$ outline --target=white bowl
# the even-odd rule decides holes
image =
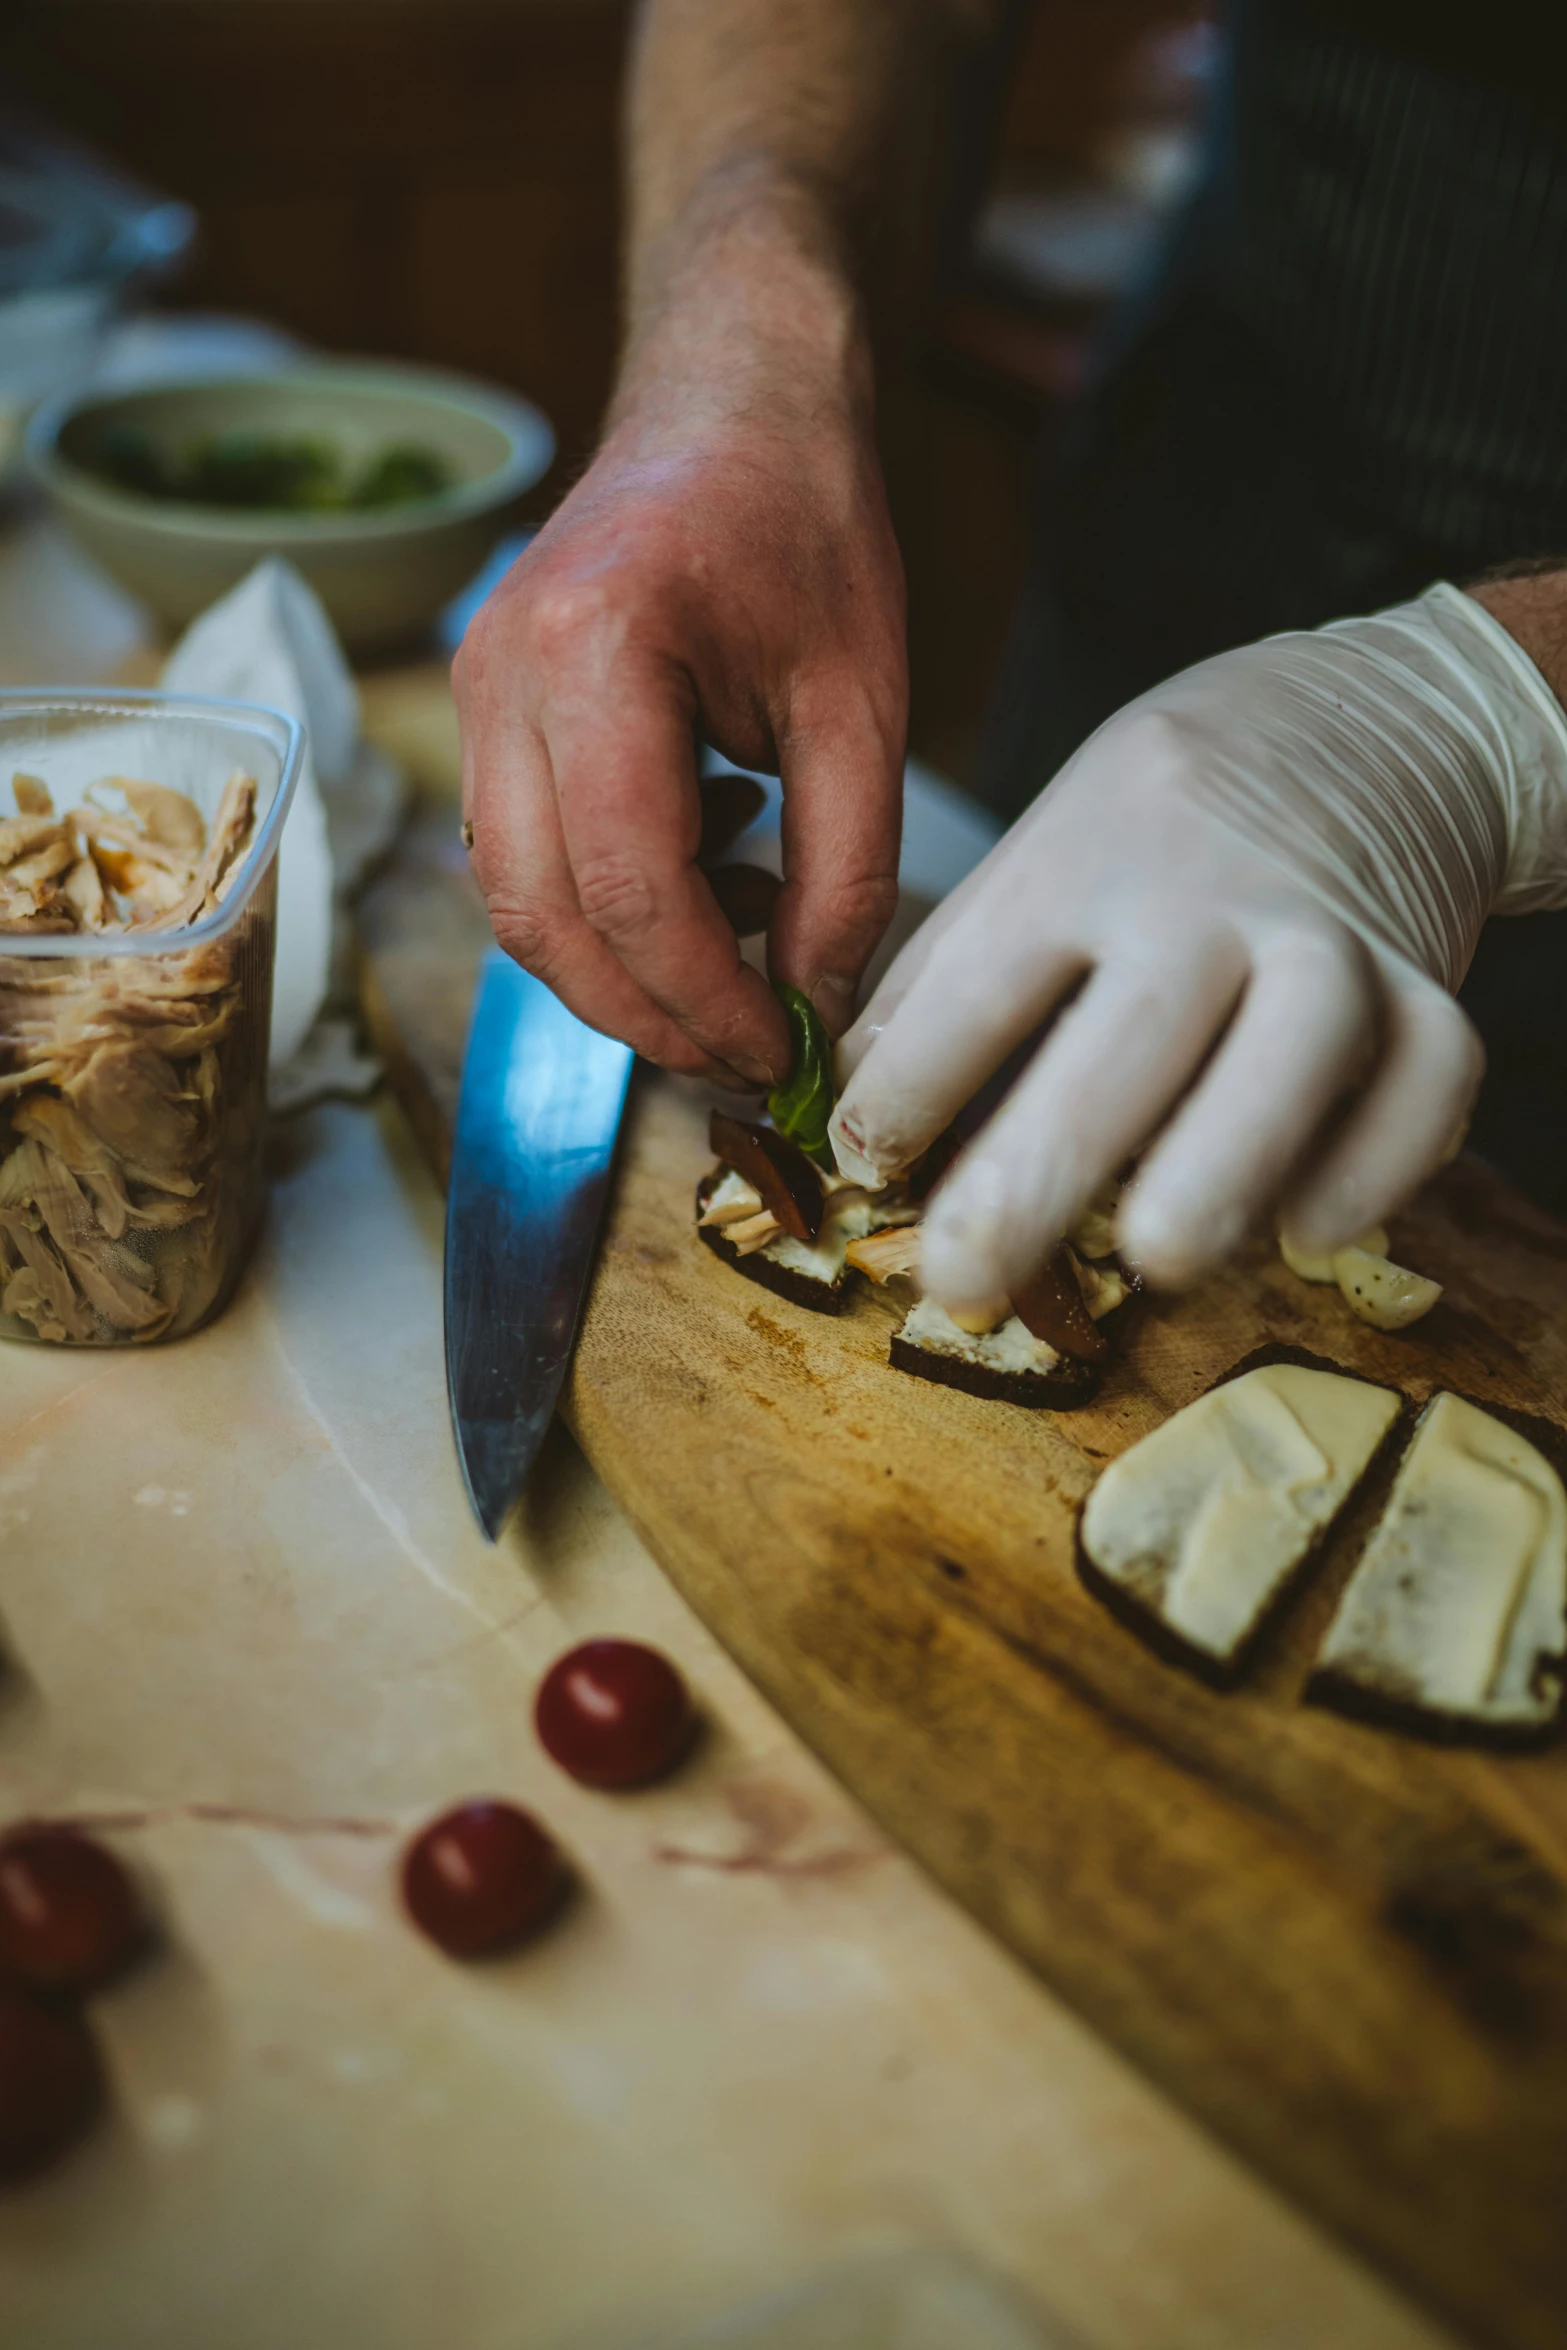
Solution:
[[[72,532],[113,577],[172,628],[181,628],[271,553],[288,558],[315,586],[347,647],[364,652],[420,633],[474,576],[554,457],[554,435],[545,417],[523,398],[439,371],[394,362],[303,362],[271,374],[218,380],[189,378],[126,391],[90,391],[65,396],[37,411],[27,431],[27,461]],[[232,429],[317,437],[335,444],[351,467],[394,443],[418,444],[443,459],[455,479],[452,488],[408,505],[360,512],[313,512],[215,507],[124,489],[93,467],[93,453],[109,430],[131,427],[171,458],[199,436]]]

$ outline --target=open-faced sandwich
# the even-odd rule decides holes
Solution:
[[[1560,1714],[1567,1643],[1567,1492],[1546,1454],[1511,1422],[1447,1392],[1426,1405],[1321,1645],[1306,1690],[1315,1702],[1434,1737],[1511,1745],[1549,1734]],[[1079,1523],[1079,1563],[1085,1585],[1162,1654],[1227,1687],[1241,1677],[1254,1643],[1384,1449],[1409,1424],[1397,1391],[1319,1367],[1280,1360],[1243,1371],[1178,1412],[1109,1465],[1087,1498]]]
[[[1308,1694],[1342,1710],[1445,1736],[1482,1737],[1501,1744],[1533,1740],[1550,1729],[1560,1710],[1567,1635],[1567,1495],[1558,1472],[1538,1447],[1508,1422],[1451,1393],[1438,1393],[1426,1407],[1398,1470],[1391,1495],[1339,1604],[1320,1651]]]
[[[902,1196],[871,1195],[837,1175],[778,1128],[713,1111],[709,1141],[720,1163],[700,1184],[697,1196],[698,1232],[704,1243],[739,1272],[808,1309],[831,1314],[841,1311],[847,1291],[850,1247],[872,1235],[916,1220],[919,1211]]]
[[[1082,1509],[1078,1562],[1087,1587],[1160,1650],[1214,1681],[1234,1682],[1266,1621],[1324,1537],[1401,1416],[1398,1392],[1315,1367],[1282,1362],[1255,1367],[1214,1388],[1130,1448],[1105,1470]]]
[[[902,1371],[983,1397],[1036,1407],[1069,1408],[1091,1398],[1114,1348],[1111,1322],[1137,1286],[1114,1256],[1113,1201],[1100,1202],[1072,1236],[1018,1293],[954,1315],[919,1290],[919,1223],[929,1195],[957,1147],[944,1135],[904,1177],[872,1192],[837,1173],[827,1136],[833,1101],[828,1041],[807,998],[787,988],[782,993],[795,1031],[796,1059],[789,1083],[770,1096],[768,1124],[713,1112],[709,1137],[718,1163],[697,1188],[697,1228],[701,1240],[735,1270],[812,1311],[840,1313],[857,1277],[908,1304],[888,1357]]]

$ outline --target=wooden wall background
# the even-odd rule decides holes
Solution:
[[[617,96],[630,9],[627,0],[13,0],[4,14],[5,90],[200,212],[201,247],[172,298],[188,305],[249,311],[281,322],[322,347],[412,356],[494,377],[529,393],[556,422],[562,457],[543,494],[546,505],[590,454],[616,349]],[[1087,319],[1036,314],[973,286],[955,285],[928,346],[883,389],[887,468],[910,577],[914,747],[953,775],[969,777],[990,681],[1025,552],[1027,481],[1080,366]],[[992,168],[1004,184],[1052,182],[1087,168],[1107,126],[1136,99],[1138,45],[1152,29],[1192,13],[1177,0],[1041,0],[1011,77]]]

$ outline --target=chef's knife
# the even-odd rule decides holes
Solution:
[[[449,1184],[445,1254],[445,1340],[448,1389],[457,1448],[470,1501],[487,1538],[495,1540],[514,1506],[550,1421],[571,1350],[590,1270],[633,1058],[630,1049],[587,1028],[546,987],[497,950],[484,962],[464,1065]]]

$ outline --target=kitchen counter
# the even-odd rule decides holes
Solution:
[[[213,1330],[161,1351],[104,1355],[11,1346],[0,1361],[0,1775],[5,1810],[91,1818],[146,1875],[162,1925],[157,1951],[97,2008],[115,2088],[111,2121],[49,2179],[0,2203],[0,2310],[19,2350],[591,2350],[633,2350],[875,2248],[954,2247],[1102,2350],[1431,2350],[1443,2337],[1147,2086],[914,1871],[780,1723],[677,1598],[562,1429],[554,1432],[516,1528],[492,1551],[469,1523],[448,1435],[440,1347],[440,1202],[393,1105],[324,1105],[278,1126],[268,1234],[234,1307]],[[548,1936],[507,1962],[464,1970],[439,1957],[398,1916],[392,1866],[402,1833],[448,1801],[487,1791],[535,1807],[572,1854],[581,1889]],[[710,1728],[690,1766],[665,1788],[595,1797],[560,1776],[533,1739],[530,1703],[541,1670],[571,1641],[603,1631],[652,1639],[688,1672]],[[138,617],[25,516],[0,536],[0,663],[13,683],[108,675],[143,642]],[[396,680],[370,697],[395,737]]]

